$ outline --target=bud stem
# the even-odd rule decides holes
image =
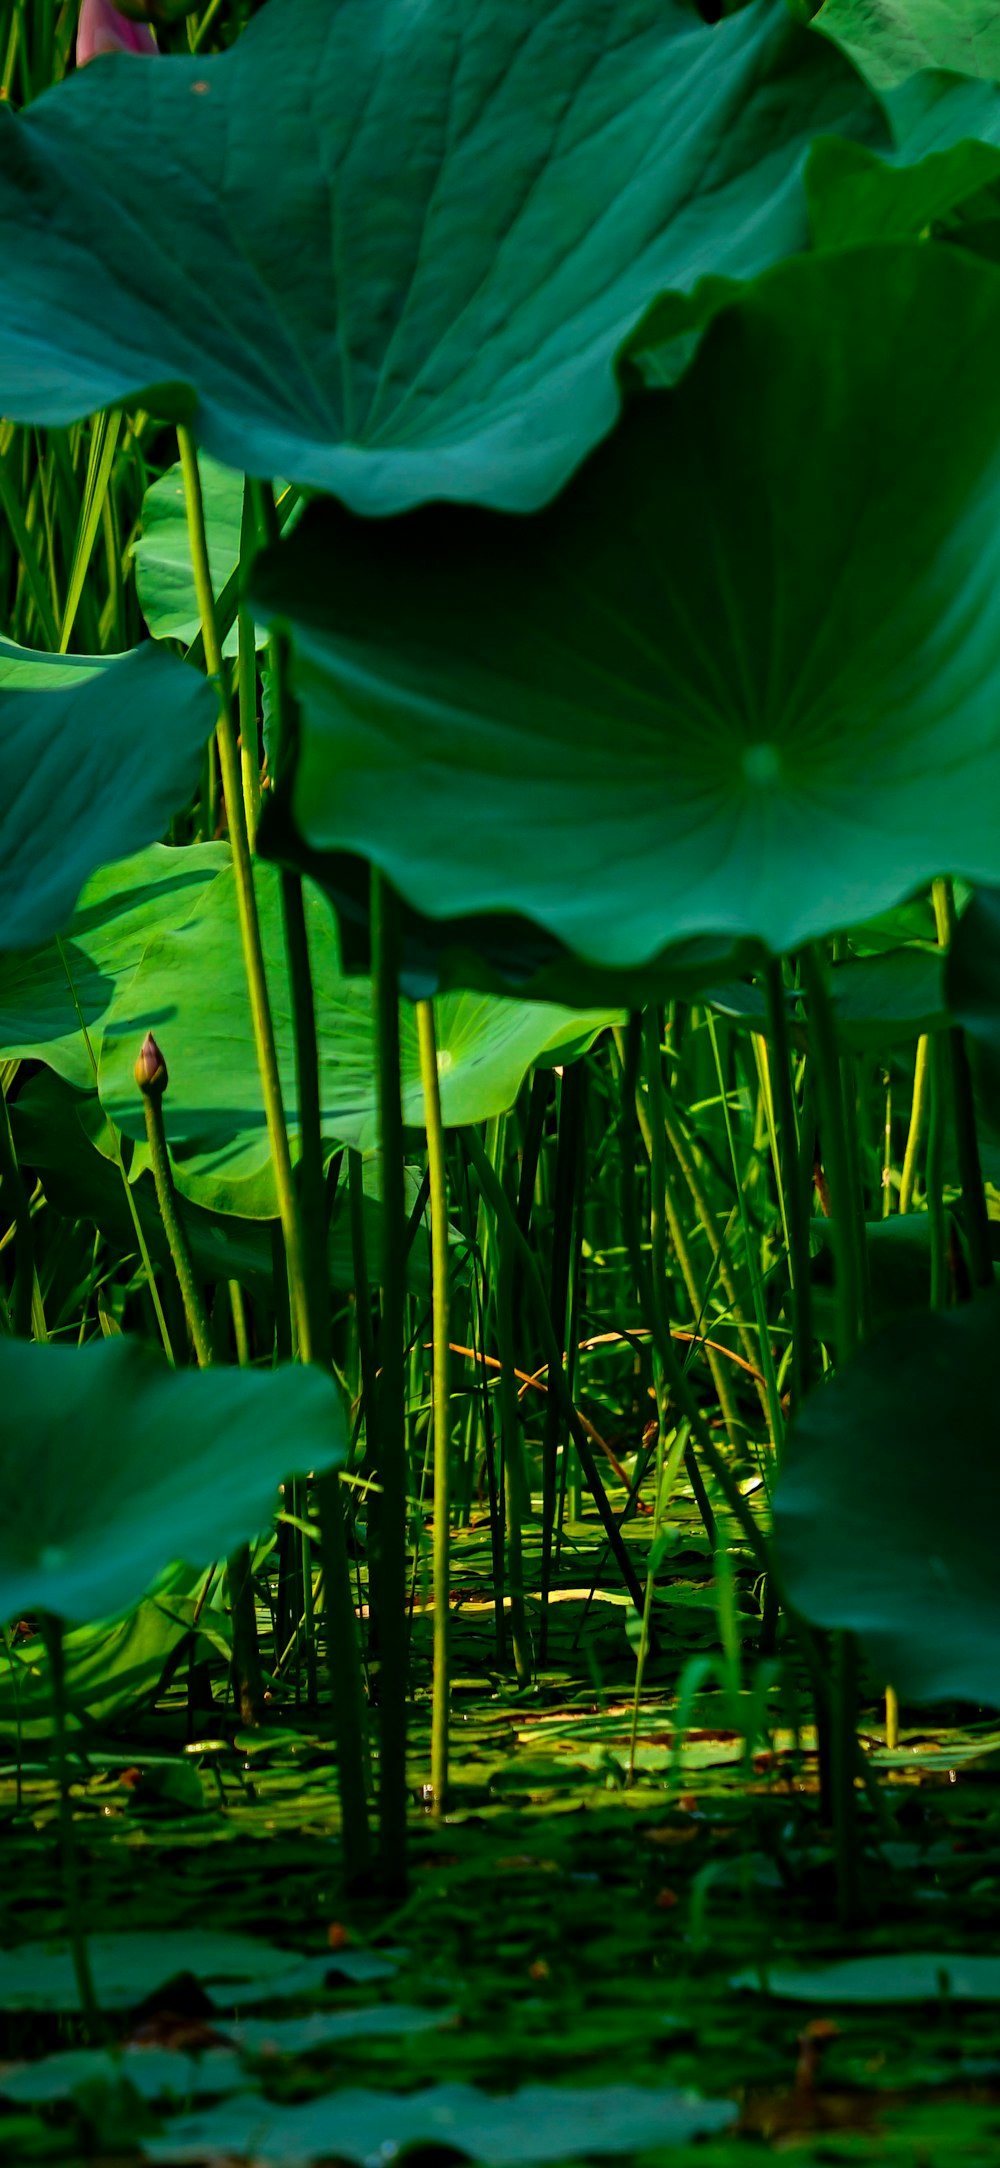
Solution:
[[[206,1367],[212,1362],[211,1335],[199,1288],[197,1284],[186,1236],[178,1211],[162,1113],[162,1089],[141,1088],[143,1099],[147,1136],[159,1210],[181,1292],[186,1317],[199,1366]]]

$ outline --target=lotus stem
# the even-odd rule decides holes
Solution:
[[[181,1292],[185,1314],[199,1367],[209,1367],[213,1360],[211,1329],[195,1274],[187,1239],[179,1213],[163,1119],[162,1103],[169,1079],[166,1063],[152,1032],[148,1032],[135,1064],[134,1077],[143,1099],[148,1143],[159,1210]],[[238,1547],[227,1564],[233,1632],[233,1681],[242,1723],[250,1727],[260,1724],[263,1707],[263,1692],[249,1550],[246,1545]]]
[[[862,1277],[859,1257],[854,1172],[851,1162],[835,1019],[826,980],[826,962],[813,948],[803,951],[803,976],[809,1000],[809,1024],[818,1086],[824,1161],[831,1193],[831,1224],[836,1268],[837,1356],[842,1363],[855,1354],[862,1336]]]
[[[143,1099],[147,1138],[159,1210],[182,1297],[185,1314],[199,1367],[208,1367],[212,1361],[211,1330],[195,1275],[186,1236],[178,1210],[163,1119],[162,1101],[168,1082],[167,1065],[152,1032],[148,1032],[135,1062],[135,1081]]]
[[[549,1311],[555,1332],[570,1358],[568,1381],[572,1392],[573,1337],[569,1315],[573,1257],[573,1236],[582,1141],[586,1072],[582,1059],[566,1067],[560,1085]],[[564,1428],[561,1405],[554,1391],[546,1399],[543,1447],[542,1543],[540,1589],[539,1660],[544,1667],[548,1654],[549,1598],[557,1505],[557,1461],[560,1433]],[[541,1125],[548,1094],[537,1095],[533,1083],[531,1110],[536,1119],[519,1191],[518,1223],[525,1231],[536,1174]],[[567,1476],[568,1444],[564,1449],[563,1476]]]
[[[188,529],[207,669],[216,686],[218,704],[217,745],[228,819],[241,936],[256,1050],[286,1254],[292,1304],[304,1360],[311,1359],[308,1298],[301,1223],[286,1124],[243,799],[242,778],[227,674],[221,650],[209,560],[200,473],[194,441],[186,427],[177,430],[186,504]]]
[[[555,1387],[588,1484],[625,1586],[637,1613],[641,1616],[644,1600],[643,1591],[597,1469],[589,1439],[570,1396],[555,1332],[551,1321],[536,1259],[516,1220],[514,1210],[474,1128],[464,1130],[466,1147],[483,1193],[498,1224],[505,1221],[509,1225],[514,1253],[519,1259],[540,1330],[549,1378]]]
[[[965,1034],[961,1026],[953,1026],[949,1032],[953,1105],[965,1228],[974,1287],[985,1288],[993,1284],[994,1274],[987,1209],[977,1134],[974,1090]],[[949,949],[955,929],[955,909],[952,882],[938,878],[932,888],[939,947]]]
[[[379,1688],[381,1727],[380,1836],[382,1882],[387,1890],[400,1893],[406,1886],[406,1670],[407,1662],[406,1613],[407,1466],[406,1461],[404,1335],[406,1225],[399,1024],[400,939],[396,898],[377,869],[371,871],[372,989],[377,1048],[377,1075],[383,1206],[382,1309],[379,1343],[381,1382],[378,1415],[379,1465],[382,1488],[378,1525],[381,1630]]]
[[[712,1438],[686,1375],[678,1361],[668,1324],[642,1261],[633,1184],[630,1172],[630,1154],[627,1148],[622,1153],[622,1192],[623,1222],[633,1270],[653,1344],[662,1365],[666,1384],[676,1413],[687,1417],[700,1454],[742,1532],[751,1552],[767,1574],[774,1572],[770,1545]],[[634,1114],[642,1019],[633,1016],[627,1037],[622,1099],[624,1141],[631,1135]],[[685,1455],[685,1465],[690,1481],[692,1462]]]
[[[798,1172],[798,1146],[789,1039],[781,963],[775,958],[768,960],[765,976],[769,1033],[773,1055],[771,1067],[778,1135],[778,1162],[776,1171],[783,1193],[788,1242],[788,1258],[792,1308],[794,1381],[793,1406],[798,1408],[810,1388],[812,1365],[812,1339],[809,1216]]]
[[[31,1338],[35,1269],[34,1238],[31,1220],[30,1202],[16,1156],[5,1093],[0,1082],[0,1186],[6,1193],[15,1227],[15,1274],[13,1296],[13,1324],[15,1333],[22,1338]]]
[[[929,1035],[921,1034],[917,1042],[910,1119],[899,1191],[898,1210],[900,1214],[908,1214],[912,1205],[919,1152],[926,1120],[928,1100],[929,1070]]]
[[[885,1693],[886,1748],[891,1751],[897,1751],[899,1743],[899,1708],[897,1692],[892,1686],[886,1686]]]
[[[51,1678],[59,1793],[59,1819],[64,1888],[74,1970],[81,2007],[89,2036],[94,2043],[102,2038],[103,2027],[91,1969],[82,1913],[78,1857],[70,1796],[66,1720],[65,1663],[62,1621],[53,1614],[43,1612],[39,1622],[48,1657]]]
[[[433,1637],[431,1782],[433,1807],[440,1816],[447,1802],[449,1751],[450,1503],[449,1486],[450,1417],[447,1175],[433,1003],[430,999],[419,1002],[416,1012],[430,1183],[432,1254],[433,1422],[434,1483],[433,1494]]]
[[[523,1448],[515,1381],[513,1310],[514,1275],[511,1236],[512,1219],[504,1217],[498,1223],[497,1333],[500,1362],[500,1399],[503,1451],[503,1477],[509,1574],[511,1643],[518,1688],[529,1686],[532,1673],[532,1658],[525,1613],[522,1527],[524,1504]]]
[[[316,1482],[327,1633],[327,1657],[342,1817],[345,1878],[349,1887],[364,1888],[370,1875],[371,1853],[367,1798],[368,1780],[365,1700],[339,1475],[332,1470]],[[294,1023],[301,1145],[302,1219],[310,1312],[309,1340],[316,1360],[330,1370],[330,1305],[323,1195],[322,1127],[315,1008],[302,880],[287,870],[282,875],[282,904]],[[307,1541],[303,1545],[303,1585],[307,1634],[312,1631],[312,1568]],[[315,1679],[315,1649],[311,1639],[313,1669],[310,1686]]]

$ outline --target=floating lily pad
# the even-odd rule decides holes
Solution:
[[[227,2048],[211,2048],[200,2057],[126,2044],[117,2056],[103,2049],[77,2048],[48,2056],[34,2062],[10,2065],[0,2071],[0,2096],[13,2102],[44,2104],[70,2099],[81,2089],[97,2081],[113,2086],[128,2084],[143,2100],[187,2103],[190,2099],[236,2091],[246,2078],[238,2054]]]
[[[829,1382],[812,1391],[790,1433],[773,1507],[779,1569],[788,1598],[810,1621],[856,1631],[878,1677],[919,1702],[959,1697],[991,1707],[1000,1706],[1000,1588],[997,1583],[994,1530],[1000,1507],[1000,1468],[994,1448],[997,1337],[1000,1332],[1000,1293],[953,1311],[919,1314],[890,1326]]]
[[[6,1505],[0,1536],[0,1615],[9,1619],[41,1609],[80,1622],[111,1615],[134,1602],[173,1559],[204,1567],[250,1537],[273,1516],[279,1482],[292,1473],[336,1467],[346,1456],[346,1426],[341,1400],[330,1379],[316,1369],[170,1371],[140,1343],[121,1336],[79,1348],[0,1341],[0,1403],[4,1407],[0,1475]]]
[[[63,657],[33,653],[0,639],[0,746],[4,783],[0,807],[0,949],[25,949],[62,931],[71,916],[82,886],[95,869],[156,839],[196,786],[203,748],[216,723],[215,699],[205,679],[173,657],[147,645],[120,657]]]
[[[455,2021],[455,2011],[431,2010],[403,2003],[385,2003],[354,2009],[310,2012],[306,2017],[241,2021],[227,2025],[227,2034],[245,2052],[256,2055],[303,2055],[358,2038],[401,2037],[434,2030]]]
[[[784,1999],[835,2004],[883,2004],[949,2000],[967,2002],[1000,2000],[1000,1958],[951,1952],[929,1953],[918,1951],[853,1958],[815,1966],[773,1965],[739,1974],[732,1982],[734,1987],[756,1989]]]
[[[161,415],[190,418],[204,447],[231,467],[331,490],[368,513],[447,496],[526,510],[551,497],[618,413],[614,352],[653,297],[668,286],[687,291],[709,271],[744,278],[807,242],[801,163],[816,132],[884,134],[876,105],[838,52],[793,22],[782,0],[762,0],[711,28],[670,0],[617,0],[612,23],[603,0],[511,0],[484,13],[459,0],[270,0],[229,52],[137,68],[127,57],[84,70],[19,114],[0,112],[0,218],[6,238],[0,352],[0,411],[22,422],[63,424],[110,405],[137,401]],[[129,189],[108,191],[107,143]]]
[[[158,1930],[150,1933],[97,1933],[88,1938],[90,1962],[99,2003],[107,2010],[132,2008],[181,1974],[192,1974],[221,2006],[308,1991],[298,1983],[307,1978],[314,1993],[329,1972],[355,1977],[349,1960],[368,1957],[368,1952],[323,1953],[310,1959],[242,1934],[208,1930]],[[34,1942],[0,1952],[0,2009],[78,2010],[79,1999],[71,1952],[65,1944]],[[395,1969],[390,1963],[372,1958],[379,1978]]]
[[[508,2096],[492,2096],[469,2085],[447,2084],[399,2097],[353,2087],[291,2108],[244,2095],[202,2114],[175,2120],[168,2137],[143,2140],[143,2150],[149,2159],[176,2162],[227,2154],[294,2168],[328,2156],[356,2162],[363,2168],[412,2144],[446,2146],[492,2168],[519,2168],[519,2164],[625,2153],[686,2141],[729,2127],[738,2111],[730,2101],[705,2101],[693,2095],[621,2085],[592,2089],[527,2086]]]
[[[957,252],[902,245],[805,258],[772,272],[716,320],[681,386],[639,399],[557,503],[526,526],[482,511],[430,508],[381,529],[332,506],[312,506],[291,542],[258,562],[251,584],[259,611],[292,627],[303,732],[288,810],[310,855],[350,851],[375,862],[427,920],[503,910],[533,921],[593,963],[625,972],[691,935],[755,936],[779,951],[891,907],[936,872],[1000,876],[1000,622],[992,603],[1000,568],[1000,382],[988,359],[1000,334],[1000,273]]]

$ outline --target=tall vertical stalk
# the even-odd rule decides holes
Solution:
[[[630,1018],[622,1086],[622,1218],[632,1268],[646,1322],[661,1363],[675,1413],[687,1417],[700,1454],[742,1532],[752,1554],[768,1574],[772,1571],[770,1548],[724,1458],[713,1441],[688,1380],[678,1360],[666,1317],[642,1258],[632,1173],[636,1091],[642,1032],[640,1016]],[[714,1544],[714,1526],[710,1506],[705,1528]],[[689,1481],[693,1463],[684,1455]]]
[[[585,1077],[585,1066],[581,1059],[565,1068],[560,1088],[550,1295],[550,1311],[553,1327],[562,1348],[566,1340],[578,1166],[581,1151]],[[540,1657],[542,1664],[547,1660],[548,1636],[548,1606],[556,1512],[557,1460],[562,1417],[561,1404],[554,1389],[547,1394],[543,1432]]]
[[[428,999],[418,1003],[416,1011],[429,1169],[432,1248],[433,1360],[432,1401],[433,1423],[433,1653],[431,1778],[434,1809],[441,1814],[446,1803],[448,1781],[449,1721],[450,1496],[449,1489],[450,1412],[447,1178],[433,1003]]]
[[[9,1207],[15,1230],[15,1270],[13,1316],[14,1331],[19,1337],[30,1338],[32,1329],[32,1309],[35,1278],[35,1255],[30,1203],[14,1148],[5,1093],[0,1084],[0,1188]]]
[[[825,960],[816,949],[806,949],[801,965],[809,1002],[809,1024],[818,1087],[824,1160],[831,1194],[831,1221],[835,1248],[838,1363],[844,1363],[854,1355],[867,1327],[867,1258],[863,1272],[858,1243],[867,1239],[858,1207],[857,1136],[845,1100],[834,1014],[827,983]],[[830,1768],[839,1911],[842,1924],[850,1925],[857,1917],[859,1836],[854,1778],[856,1762],[857,1666],[852,1635],[838,1630],[833,1636],[834,1667],[831,1713]]]
[[[379,1585],[381,1616],[380,1713],[380,1843],[382,1880],[388,1890],[399,1893],[406,1887],[406,1725],[406,1585],[407,1475],[405,1425],[404,1318],[406,1221],[399,1020],[400,941],[396,898],[379,872],[373,868],[371,878],[372,989],[377,1051],[377,1075],[383,1211],[382,1310],[379,1348],[381,1371],[378,1420],[381,1490],[379,1521]]]
[[[921,1034],[917,1043],[911,1104],[911,1112],[899,1191],[898,1212],[906,1215],[911,1209],[915,1185],[919,1152],[926,1123],[929,1086],[929,1035]]]
[[[954,1119],[965,1228],[973,1286],[981,1288],[992,1286],[994,1278],[988,1217],[977,1135],[973,1083],[965,1034],[961,1026],[953,1026],[949,1032]],[[933,883],[933,897],[939,945],[947,950],[953,938],[955,925],[954,893],[950,881],[939,879]]]
[[[321,1477],[317,1484],[327,1628],[328,1666],[342,1815],[345,1874],[349,1885],[363,1886],[370,1869],[364,1691],[340,1483],[336,1469]],[[324,1200],[321,1110],[315,1009],[302,881],[297,874],[282,872],[282,906],[292,999],[299,1106],[302,1191],[301,1209],[308,1304],[304,1357],[331,1369],[330,1312]],[[311,1608],[311,1562],[306,1545],[303,1557],[307,1619]]]
[[[243,799],[242,777],[226,668],[221,649],[209,560],[200,474],[194,442],[187,428],[179,427],[177,433],[185,496],[188,531],[207,670],[215,685],[218,703],[217,744],[228,818],[240,930],[255,1045],[286,1252],[291,1297],[300,1333],[309,1308],[300,1216],[292,1168]]]
[[[835,1019],[826,980],[825,962],[812,948],[803,952],[802,969],[809,1002],[809,1024],[819,1096],[823,1156],[831,1197],[831,1218],[836,1274],[837,1357],[842,1363],[855,1353],[861,1336],[862,1278],[858,1247],[858,1225],[855,1204],[855,1170],[851,1165]]]
[[[643,1608],[642,1588],[598,1472],[590,1441],[572,1402],[537,1263],[528,1243],[517,1224],[516,1213],[473,1127],[464,1132],[468,1153],[499,1231],[504,1226],[510,1236],[513,1255],[519,1259],[542,1338],[550,1390],[554,1383],[562,1404],[564,1417],[577,1450],[583,1471],[624,1583],[640,1616]]]
[[[766,965],[766,989],[769,1032],[773,1057],[771,1068],[778,1136],[778,1176],[783,1194],[792,1308],[794,1405],[800,1405],[810,1386],[812,1369],[812,1339],[809,1216],[798,1172],[798,1147],[789,1038],[780,959],[773,958]]]
[[[83,1922],[78,1856],[70,1795],[66,1721],[65,1663],[62,1622],[52,1614],[43,1613],[39,1621],[48,1657],[52,1689],[59,1795],[59,1817],[64,1887],[74,1971],[81,2007],[89,2036],[93,2042],[100,2037],[101,2023]]]
[[[148,1144],[159,1210],[182,1297],[183,1306],[198,1365],[208,1368],[214,1357],[211,1327],[197,1282],[186,1234],[178,1211],[161,1104],[169,1078],[164,1058],[152,1034],[148,1032],[135,1064],[135,1081],[143,1099]],[[248,1727],[260,1724],[263,1708],[263,1690],[249,1545],[239,1545],[227,1563],[233,1636],[233,1679],[241,1722]]]

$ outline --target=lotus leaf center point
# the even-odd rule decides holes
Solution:
[[[772,742],[760,741],[746,746],[742,758],[742,768],[745,781],[752,786],[770,785],[778,781],[782,771],[782,763],[780,751]]]

